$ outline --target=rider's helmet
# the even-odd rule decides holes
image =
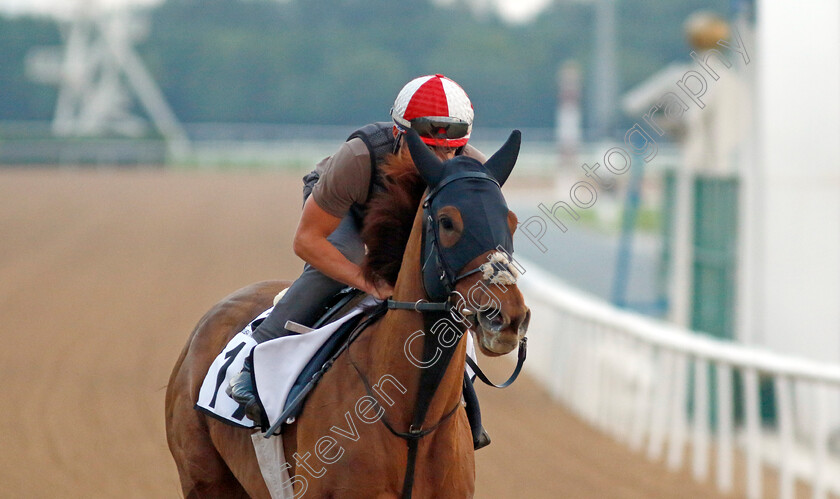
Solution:
[[[399,93],[391,110],[391,116],[400,131],[411,128],[418,132],[423,142],[429,145],[453,148],[464,146],[470,138],[474,114],[472,105],[465,91],[454,81],[440,74],[436,74],[415,78],[404,86]]]

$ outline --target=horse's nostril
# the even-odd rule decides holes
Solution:
[[[530,320],[531,314],[530,309],[528,309],[525,314],[518,319],[517,332],[518,336],[523,337],[527,332]]]
[[[506,328],[510,324],[510,320],[499,310],[494,308],[482,311],[478,315],[479,323],[483,329],[498,332]]]

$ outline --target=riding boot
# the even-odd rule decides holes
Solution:
[[[474,445],[474,450],[478,450],[490,444],[491,442],[489,435],[482,426],[479,402],[472,382],[465,372],[464,376],[463,391],[463,395],[466,406],[465,408],[470,426]]]
[[[243,366],[240,372],[231,379],[230,383],[226,389],[226,393],[243,408],[247,417],[256,423],[262,425],[262,410],[258,401],[254,384],[253,373],[253,361],[251,356],[248,356],[244,362]]]

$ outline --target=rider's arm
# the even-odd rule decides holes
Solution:
[[[336,229],[353,204],[365,201],[368,194],[370,174],[370,159],[365,144],[359,139],[354,139],[343,144],[335,154],[321,162],[316,170],[320,172],[320,181],[313,187],[312,194],[306,201],[293,242],[293,249],[299,257],[328,276],[344,284],[360,289],[380,298],[388,296],[391,291],[389,287],[380,285],[378,291],[374,285],[364,279],[360,267],[349,260],[326,239]]]
[[[310,196],[305,203],[299,224],[294,237],[293,248],[296,255],[328,276],[349,286],[371,292],[370,285],[363,277],[360,267],[347,259],[339,250],[326,239],[340,224],[341,218],[334,216],[319,206],[314,197]]]

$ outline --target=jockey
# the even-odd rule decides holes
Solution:
[[[361,128],[355,132],[341,145],[336,153],[318,163],[314,171],[304,177],[304,207],[293,241],[294,253],[306,262],[303,273],[288,289],[269,315],[255,330],[252,337],[258,343],[291,334],[285,327],[288,320],[309,327],[318,320],[329,300],[346,286],[359,289],[379,299],[386,299],[392,295],[393,288],[385,282],[371,282],[365,279],[360,266],[366,252],[360,235],[366,206],[374,191],[381,188],[380,166],[389,154],[408,154],[408,147],[402,147],[407,129],[412,127],[442,162],[462,154],[486,162],[485,156],[467,143],[471,134],[474,112],[468,96],[458,84],[441,74],[418,77],[407,83],[398,94],[391,111],[392,122],[375,123]],[[253,421],[260,421],[260,412],[251,374],[252,364],[250,356],[239,373],[233,378],[228,389],[229,395],[242,406]],[[481,428],[478,413],[470,416],[471,424],[475,419],[474,435],[482,434],[485,439],[476,439],[476,449],[490,442]],[[468,393],[466,399],[475,398],[474,393]]]

